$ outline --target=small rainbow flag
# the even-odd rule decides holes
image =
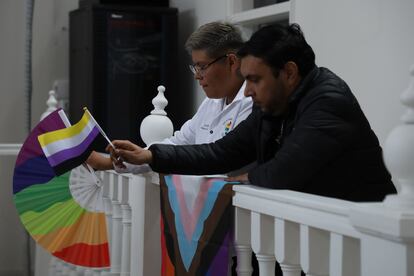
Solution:
[[[45,156],[53,169],[57,175],[61,175],[66,172],[82,164],[88,157],[94,148],[96,148],[97,139],[100,135],[99,128],[94,120],[89,113],[85,111],[80,121],[74,125],[70,127],[49,132],[43,134],[38,136],[38,140]]]

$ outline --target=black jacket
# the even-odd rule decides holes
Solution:
[[[250,116],[231,132],[221,139],[211,144],[185,146],[155,145],[150,147],[153,157],[152,169],[156,172],[186,174],[212,174],[229,172],[257,160],[258,166],[248,173],[250,184],[269,188],[287,189],[355,201],[380,201],[387,194],[396,192],[382,158],[382,150],[375,134],[372,130],[356,99],[345,82],[326,68],[314,68],[301,82],[299,86],[290,96],[288,111],[281,116],[276,117],[265,114],[255,107]]]

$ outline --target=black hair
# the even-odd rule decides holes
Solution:
[[[315,55],[311,47],[305,40],[302,30],[298,24],[292,24],[287,26],[276,24],[264,27],[255,32],[249,40],[239,49],[238,54],[241,58],[250,55],[260,58],[272,68],[274,72],[277,72],[284,67],[285,64],[290,61],[294,62],[298,67],[299,72],[302,77],[306,76],[315,66]]]

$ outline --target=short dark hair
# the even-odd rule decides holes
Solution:
[[[243,41],[240,30],[234,25],[229,23],[225,22],[216,21],[202,25],[197,30],[193,32],[187,40],[185,44],[186,51],[190,54],[194,50],[205,50],[208,56],[213,57],[217,57],[225,54],[230,51],[237,52],[239,48],[243,45]]]
[[[250,55],[263,59],[276,73],[283,68],[284,64],[290,61],[294,62],[297,64],[299,72],[302,77],[308,74],[315,66],[315,55],[312,49],[305,39],[302,30],[298,24],[292,24],[287,26],[276,24],[264,27],[255,32],[250,39],[242,46],[238,52],[239,57]]]

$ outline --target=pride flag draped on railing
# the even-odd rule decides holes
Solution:
[[[218,178],[208,178],[197,176],[170,175],[160,179],[161,205],[161,230],[162,267],[161,276],[180,276],[201,275],[205,276],[228,275],[233,233],[232,186],[236,183],[230,183]]]
[[[100,135],[99,128],[96,122],[87,111],[85,111],[80,121],[74,125],[70,127],[49,132],[38,136],[38,140],[43,151],[49,163],[57,175],[60,175],[82,164],[88,157],[94,148],[96,148],[97,141]]]

